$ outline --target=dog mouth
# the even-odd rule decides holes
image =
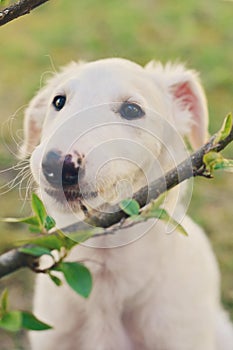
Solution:
[[[98,194],[97,191],[93,191],[87,192],[80,191],[80,187],[76,187],[74,188],[71,187],[69,188],[56,189],[52,188],[45,188],[45,192],[51,197],[61,204],[69,203],[73,204],[75,203],[79,203],[81,204],[84,200],[88,200],[94,198],[96,198]]]

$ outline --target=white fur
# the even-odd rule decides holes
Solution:
[[[86,64],[73,63],[51,79],[32,101],[27,110],[25,121],[25,141],[21,151],[23,155],[32,152],[31,169],[49,213],[55,217],[58,226],[63,227],[84,217],[78,205],[59,204],[45,192],[49,186],[41,171],[41,163],[49,149],[58,149],[64,154],[86,154],[85,175],[79,184],[88,192],[97,187],[98,196],[86,201],[85,205],[90,211],[108,203],[113,203],[129,194],[126,189],[134,192],[178,163],[187,155],[180,135],[188,137],[194,148],[204,143],[207,132],[208,117],[205,97],[195,72],[186,70],[182,65],[163,65],[153,62],[143,68],[131,62],[120,59],[108,59]],[[39,275],[36,282],[34,311],[38,317],[54,325],[55,330],[43,332],[31,332],[30,337],[33,350],[233,350],[233,331],[230,323],[220,304],[218,268],[209,243],[203,231],[185,215],[182,222],[189,235],[187,239],[177,231],[167,234],[167,224],[149,221],[118,232],[111,237],[91,239],[86,246],[77,246],[71,253],[68,260],[85,261],[92,272],[94,281],[93,291],[87,301],[77,295],[66,285],[58,288],[44,275]],[[166,207],[175,217],[184,217],[186,207],[180,204],[185,187],[181,186],[167,196]],[[139,104],[145,111],[145,116],[136,120],[124,120],[119,114],[119,106],[127,100]],[[51,105],[53,97],[63,93],[68,97],[65,107],[57,113]],[[103,246],[94,249],[90,246]]]

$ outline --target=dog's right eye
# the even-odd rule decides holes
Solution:
[[[60,111],[64,106],[66,102],[66,96],[62,95],[57,95],[59,96],[55,96],[52,103],[54,107],[57,110],[55,111]]]

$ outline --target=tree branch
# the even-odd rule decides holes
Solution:
[[[28,267],[32,268],[37,265],[37,259],[31,255],[25,254],[21,252],[16,248],[9,251],[1,255],[0,256],[0,278],[13,272],[19,269],[24,267]]]
[[[181,163],[175,168],[166,173],[164,176],[156,180],[149,185],[144,187],[134,194],[133,198],[138,202],[141,208],[151,201],[157,199],[161,194],[187,179],[197,176],[211,177],[206,172],[205,165],[203,161],[204,155],[211,151],[219,152],[225,148],[229,143],[233,141],[233,126],[227,137],[215,144],[216,135],[211,138],[206,144]],[[99,211],[88,217],[82,222],[77,223],[64,228],[62,229],[66,233],[73,232],[90,228],[89,225],[99,227],[108,228],[121,221],[122,219],[127,218],[127,214],[121,210],[119,206],[115,204],[115,206],[108,207],[108,213]],[[37,258],[22,253],[16,248],[5,253],[0,256],[0,278],[13,272],[20,268],[25,267],[34,268],[37,264]]]
[[[17,18],[26,14],[29,14],[32,10],[50,0],[20,0],[12,5],[0,11],[0,26],[1,26]]]
[[[180,183],[192,177],[200,176],[211,177],[205,173],[205,165],[203,161],[204,155],[211,151],[219,152],[225,148],[229,143],[233,141],[233,126],[231,131],[227,137],[216,145],[214,145],[214,141],[217,135],[212,136],[208,142],[188,158],[179,164],[179,165],[168,172],[163,176],[154,181],[148,186],[143,187],[132,196],[139,204],[140,208],[142,208],[152,200],[156,199],[163,193],[171,189]],[[73,232],[90,228],[92,226],[107,228],[119,222],[123,219],[127,217],[126,213],[120,209],[119,204],[107,207],[107,213],[103,210],[92,214],[82,222],[78,222],[72,225],[63,228],[62,231],[66,233]]]

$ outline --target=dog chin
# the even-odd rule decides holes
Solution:
[[[74,189],[70,188],[63,190],[64,189],[45,188],[44,190],[45,192],[53,202],[53,203],[58,209],[58,211],[67,212],[67,213],[72,211],[76,213],[81,211],[85,213],[87,209],[85,205],[85,200],[90,200],[97,197],[97,193],[93,191],[94,192],[86,193],[81,193],[79,189]]]

